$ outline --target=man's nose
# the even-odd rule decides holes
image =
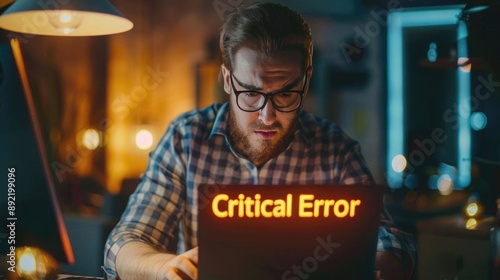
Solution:
[[[273,105],[271,100],[268,99],[265,105],[259,112],[259,120],[261,120],[265,125],[269,125],[273,124],[276,120],[276,111]]]

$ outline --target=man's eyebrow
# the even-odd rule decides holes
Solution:
[[[279,90],[277,91],[288,90],[289,90],[297,86],[299,83],[300,82],[304,79],[304,75],[302,75],[298,77],[293,81],[286,85],[282,88]]]
[[[280,89],[273,92],[278,92],[280,91],[287,90],[291,89],[295,87],[299,84],[299,82],[303,80],[304,76],[302,75],[298,77],[293,81],[286,85]],[[240,81],[233,75],[233,77],[238,84],[242,87],[248,90],[254,91],[258,91],[262,90],[262,88],[257,86],[244,83]]]
[[[261,89],[263,88],[252,85],[244,83],[240,81],[233,75],[233,77],[238,84],[242,87],[248,90],[254,90],[258,91],[259,90],[263,90]]]

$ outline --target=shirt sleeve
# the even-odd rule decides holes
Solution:
[[[117,276],[115,266],[116,256],[121,247],[126,243],[132,241],[146,242],[161,252],[170,252],[177,235],[177,227],[182,215],[182,211],[185,200],[184,160],[182,156],[181,137],[179,133],[175,133],[175,129],[170,125],[158,146],[150,155],[148,166],[146,170],[142,175],[142,179],[136,190],[130,197],[126,208],[119,222],[111,232],[106,242],[104,250],[104,270],[107,275],[107,279],[113,279]]]
[[[342,166],[341,170],[341,175],[340,184],[374,184],[375,181],[371,173],[361,152],[361,148],[359,144],[355,141],[351,141],[347,143],[343,153],[342,151],[343,158],[341,158]]]
[[[417,254],[416,242],[412,234],[406,232],[397,227],[387,214],[383,213],[381,220],[381,225],[379,229],[377,251],[387,252],[396,256],[402,264],[407,277],[406,279],[411,279],[415,267]]]
[[[381,217],[381,224],[379,228],[377,248],[377,251],[387,252],[396,256],[402,264],[408,279],[411,279],[416,262],[417,251],[416,248],[416,242],[412,234],[401,229],[393,222],[391,217],[384,207]],[[362,155],[360,147],[357,142],[353,142],[346,147],[350,147],[345,154],[343,162],[343,169],[341,182],[344,184],[376,184]]]

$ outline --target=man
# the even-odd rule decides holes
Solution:
[[[108,271],[124,279],[197,279],[197,186],[205,183],[230,184],[278,184],[373,183],[373,179],[360,152],[359,144],[348,137],[335,125],[301,110],[302,99],[306,96],[312,72],[312,41],[310,28],[297,13],[284,6],[270,3],[256,3],[241,8],[229,17],[221,30],[220,45],[223,58],[222,73],[225,92],[230,95],[230,101],[222,105],[217,104],[201,110],[188,112],[173,121],[156,149],[151,153],[149,164],[140,184],[132,196],[121,220],[110,235],[105,248],[105,265]],[[414,263],[414,251],[411,237],[389,226],[380,228],[377,263],[384,279],[409,279]],[[177,255],[175,245],[178,241],[178,252],[184,252]]]

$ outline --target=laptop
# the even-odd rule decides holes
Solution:
[[[200,280],[269,279],[297,280],[302,279],[375,279],[375,254],[382,207],[382,187],[373,185],[201,185],[198,189],[198,234],[199,256],[198,270]]]

